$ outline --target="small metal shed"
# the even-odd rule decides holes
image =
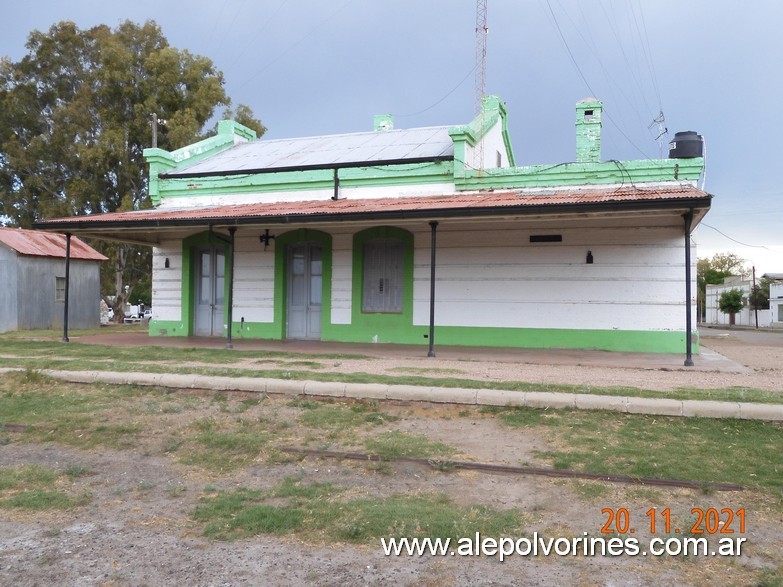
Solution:
[[[34,329],[62,329],[64,317],[66,260],[66,235],[21,229],[0,227],[0,332]],[[73,236],[70,249],[69,310],[69,322],[72,328],[94,328],[100,325],[100,263],[108,258]]]

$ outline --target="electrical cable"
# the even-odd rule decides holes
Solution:
[[[717,232],[726,238],[740,245],[755,248],[761,248],[767,250],[771,250],[767,246],[761,245],[755,245],[744,243],[733,238],[729,236],[720,230],[704,222],[701,222],[700,225],[711,229]]]
[[[287,2],[287,0],[282,0],[274,12],[269,17],[263,25],[259,27],[256,33],[252,38],[236,56],[229,66],[229,68],[236,64],[237,62],[269,26],[269,25]]]
[[[573,64],[592,96],[596,95],[579,66],[564,36],[551,5],[550,0],[546,0],[547,5],[551,14],[560,37],[570,57]],[[632,141],[614,120],[605,108],[604,113],[608,119],[628,142],[632,146],[646,159],[651,160],[648,154],[646,153]]]
[[[238,89],[239,90],[246,86],[249,82],[254,80],[262,73],[277,62],[284,56],[303,42],[316,31],[324,26],[351,4],[355,0],[348,0],[326,18],[322,20],[295,42],[280,53],[255,73],[245,78],[245,79]]]
[[[407,114],[393,115],[396,117],[402,118],[415,116],[423,113],[428,111],[438,105],[442,102],[452,94],[473,74],[476,69],[478,65],[474,65],[473,67],[461,81],[451,90],[444,96],[436,102],[430,106],[424,109],[413,113]]]

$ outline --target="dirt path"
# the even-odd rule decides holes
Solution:
[[[470,472],[452,472],[398,463],[385,470],[363,463],[314,459],[273,463],[261,457],[232,473],[217,475],[183,463],[163,448],[172,430],[197,417],[250,417],[285,423],[284,434],[328,446],[329,434],[301,425],[289,400],[272,398],[241,413],[246,396],[237,394],[204,407],[167,411],[167,405],[148,406],[133,419],[159,418],[160,427],[125,450],[76,449],[49,442],[13,442],[0,446],[0,468],[34,463],[58,471],[76,468],[87,473],[68,481],[70,493],[92,495],[88,505],[63,511],[27,512],[0,508],[0,585],[50,585],[197,585],[201,586],[278,585],[542,585],[757,584],[760,568],[780,568],[783,537],[781,509],[765,496],[751,492],[704,494],[693,490],[656,488]],[[596,537],[607,518],[601,509],[626,507],[634,519],[644,519],[650,507],[670,508],[674,519],[687,520],[693,507],[752,511],[746,554],[737,560],[636,557],[511,557],[502,563],[491,557],[384,557],[379,544],[331,544],[316,540],[306,542],[287,536],[260,535],[228,542],[207,539],[190,514],[207,494],[236,487],[266,489],[291,476],[305,483],[331,483],[359,496],[445,494],[457,505],[476,504],[521,512],[526,535],[574,538],[588,532]],[[722,337],[704,343],[754,369],[749,375],[646,371],[626,369],[458,362],[438,362],[437,369],[460,371],[441,375],[600,385],[630,385],[665,390],[679,386],[722,387],[733,384],[780,390],[782,346]],[[400,419],[372,429],[372,433],[389,430],[421,435],[456,448],[463,459],[507,464],[538,463],[538,454],[551,448],[543,438],[525,429],[511,429],[473,409],[469,413],[457,407],[389,404],[383,408]],[[422,361],[383,363],[343,361],[331,368],[374,372],[422,367]],[[359,446],[369,430],[361,428],[342,439],[344,447]],[[172,394],[170,403],[187,407],[187,396]],[[117,420],[130,418],[119,406]],[[647,540],[651,535],[640,529],[638,539]]]

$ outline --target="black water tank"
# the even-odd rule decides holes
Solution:
[[[673,140],[669,143],[669,158],[694,158],[703,156],[703,137],[694,131],[686,131],[682,132],[677,132],[674,136]]]

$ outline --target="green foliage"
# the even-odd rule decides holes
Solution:
[[[747,268],[746,261],[734,253],[717,253],[708,259],[703,258],[697,260],[697,293],[699,314],[704,317],[706,310],[706,285],[711,284],[722,284],[725,278],[734,275],[742,275],[747,273]]]
[[[439,458],[450,457],[456,452],[454,448],[442,443],[430,441],[426,436],[410,434],[394,430],[379,434],[365,440],[365,446],[368,451],[383,458],[393,459],[402,457],[423,458]]]
[[[0,467],[0,509],[20,509],[34,511],[57,509],[66,509],[88,503],[90,499],[88,495],[74,496],[64,491],[56,490],[52,488],[60,476],[57,472],[39,465],[25,465],[17,467]]]
[[[0,214],[8,216],[15,225],[26,228],[39,219],[129,210],[150,207],[143,148],[151,146],[151,114],[167,121],[159,127],[158,146],[171,151],[204,137],[203,130],[218,106],[229,107],[230,100],[225,91],[223,74],[205,57],[171,47],[156,22],[148,21],[141,25],[126,20],[114,29],[102,24],[82,31],[74,22],[64,21],[54,24],[47,32],[33,31],[28,38],[26,55],[19,61],[0,60],[0,191],[3,195]],[[122,296],[125,284],[134,287],[151,269],[149,249],[120,244],[96,244],[111,260],[103,265],[102,292]],[[265,129],[245,105],[236,109],[243,122],[262,134]],[[146,299],[146,291],[139,291],[131,300]]]
[[[200,506],[191,514],[194,519],[205,524],[205,535],[220,539],[233,539],[256,534],[286,534],[295,533],[311,538],[359,543],[382,537],[409,537],[456,538],[472,535],[476,532],[494,536],[517,534],[521,531],[521,519],[516,511],[501,511],[481,506],[459,506],[444,495],[390,496],[392,497],[340,499],[341,490],[329,484],[305,485],[288,477],[279,487],[264,491],[241,488],[202,498]]]
[[[182,463],[199,466],[212,472],[225,472],[246,466],[259,456],[270,440],[270,432],[261,422],[242,419],[229,421],[207,418],[194,422],[191,427],[194,432],[184,437],[182,446],[176,448]]]
[[[223,116],[223,120],[233,120],[255,131],[258,137],[262,136],[267,130],[260,120],[256,119],[250,107],[243,104],[239,104],[235,111],[231,109],[226,109]]]
[[[378,425],[397,420],[398,417],[383,413],[373,409],[365,404],[358,403],[350,406],[344,404],[330,405],[326,404],[307,409],[300,415],[300,421],[307,426],[317,428],[335,430],[344,430],[368,424],[373,425]]]
[[[761,278],[756,286],[752,286],[750,294],[748,299],[750,308],[762,310],[769,309],[770,284],[772,283],[772,280],[768,278]]]
[[[510,427],[521,427],[541,437],[555,449],[537,454],[557,468],[604,474],[624,474],[633,476],[684,480],[708,483],[719,482],[734,483],[753,488],[779,489],[783,487],[778,447],[783,443],[783,428],[773,423],[730,419],[684,418],[623,414],[596,411],[558,410],[547,411],[545,417],[536,418],[532,413],[543,414],[543,410],[528,408],[503,408],[499,414],[500,420]]]
[[[721,312],[732,315],[738,313],[745,305],[743,298],[743,291],[739,289],[732,289],[727,291],[722,292],[718,301],[718,305]]]
[[[0,367],[18,367],[32,369],[50,369],[189,374],[241,377],[265,377],[280,379],[285,372],[288,379],[363,383],[404,384],[431,387],[486,388],[513,391],[542,391],[636,397],[660,397],[661,391],[633,387],[538,383],[519,381],[496,381],[445,377],[393,376],[376,373],[350,373],[330,371],[307,371],[246,369],[248,362],[263,357],[286,359],[303,355],[281,351],[249,351],[199,348],[165,348],[165,358],[161,357],[158,347],[149,347],[142,353],[137,346],[111,347],[95,344],[44,342],[20,340],[19,332],[0,334]],[[722,389],[680,388],[666,393],[670,399],[694,399],[767,403],[779,403],[780,399],[778,394],[762,389],[739,387],[727,387]],[[372,359],[359,355],[307,354],[311,359],[355,358]],[[323,403],[310,400],[297,399],[292,402],[292,407],[318,408]],[[368,421],[390,421],[387,414],[368,414]],[[62,332],[44,331],[53,339],[58,340]],[[182,410],[174,406],[160,409],[167,411]],[[122,330],[129,331],[136,327],[126,326]],[[147,411],[159,409],[154,405]],[[10,417],[6,421],[15,422]]]

